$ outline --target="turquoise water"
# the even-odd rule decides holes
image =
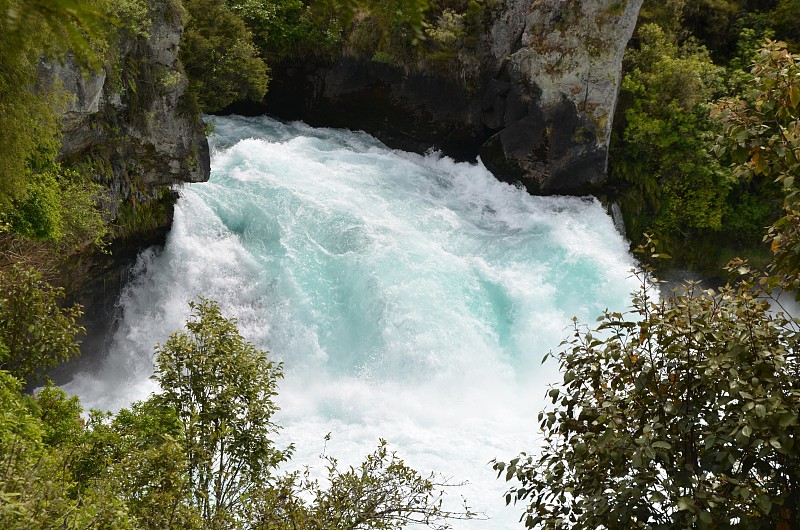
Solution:
[[[415,467],[443,472],[455,482],[471,482],[450,492],[455,501],[462,496],[492,519],[455,524],[456,528],[495,529],[518,527],[519,509],[503,507],[503,486],[486,463],[493,458],[508,459],[537,445],[536,419],[547,385],[557,379],[557,367],[539,361],[566,336],[572,315],[591,324],[604,308],[623,309],[636,286],[629,273],[633,263],[625,242],[600,204],[591,199],[530,196],[516,188],[496,181],[482,166],[458,163],[434,153],[424,156],[389,150],[368,134],[280,123],[268,118],[217,118],[212,143],[212,181],[182,188],[172,231],[163,252],[145,251],[138,259],[135,281],[122,294],[120,328],[110,342],[107,360],[95,372],[78,374],[66,389],[80,395],[88,406],[116,409],[152,392],[152,347],[182,325],[188,314],[187,302],[200,294],[218,301],[226,315],[237,317],[245,338],[270,351],[286,365],[280,393],[282,440],[297,443],[296,463],[318,464],[326,433],[332,433],[326,451],[353,465],[383,438]]]

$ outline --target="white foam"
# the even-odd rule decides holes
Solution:
[[[124,317],[104,365],[95,373],[77,375],[67,387],[90,406],[115,409],[154,390],[150,380],[152,347],[180,327],[188,314],[187,302],[200,294],[218,301],[226,315],[237,317],[246,338],[271,351],[285,363],[286,378],[281,384],[279,421],[286,427],[280,440],[298,444],[294,465],[316,463],[327,433],[333,432],[326,451],[353,465],[384,437],[413,465],[472,483],[453,492],[455,501],[463,494],[492,520],[454,524],[456,528],[503,529],[518,526],[519,509],[505,508],[502,495],[505,488],[486,464],[493,458],[510,459],[519,451],[536,449],[536,413],[542,405],[546,385],[557,378],[557,366],[540,364],[541,357],[564,338],[572,315],[592,323],[604,308],[623,309],[636,283],[627,277],[633,261],[610,219],[596,201],[561,197],[536,198],[494,179],[482,165],[458,163],[435,153],[423,156],[388,150],[363,133],[309,128],[302,124],[283,124],[264,118],[217,118],[211,183],[186,186],[177,205],[174,227],[162,254],[144,253],[139,260],[140,273],[121,299]]]

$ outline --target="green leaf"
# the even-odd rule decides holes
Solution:
[[[760,495],[756,497],[755,501],[757,505],[765,514],[770,512],[772,505],[772,501],[768,495]]]
[[[800,103],[800,86],[796,85],[792,85],[789,90],[791,105],[796,108],[797,108]]]
[[[784,413],[779,416],[779,423],[780,427],[785,428],[798,423],[798,415],[794,413]]]

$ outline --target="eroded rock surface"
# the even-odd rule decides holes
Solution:
[[[84,357],[75,363],[95,363],[113,327],[119,293],[129,279],[131,268],[139,252],[149,246],[163,244],[171,225],[173,208],[177,195],[175,186],[182,183],[208,181],[210,171],[209,148],[200,116],[184,99],[187,81],[178,63],[179,44],[183,29],[179,6],[168,0],[149,1],[150,22],[146,35],[121,34],[109,64],[96,73],[87,73],[72,60],[40,66],[40,84],[61,84],[68,95],[68,104],[62,120],[62,160],[68,163],[80,163],[108,189],[104,205],[115,236],[107,253],[91,247],[73,256],[58,281],[67,289],[69,301],[82,303],[86,312],[83,321],[89,332],[82,346]],[[74,365],[61,368],[63,374],[75,371]]]
[[[273,65],[273,81],[263,107],[250,110],[268,112],[284,118],[302,119],[316,125],[364,129],[392,146],[419,151],[434,147],[456,158],[469,159],[479,154],[485,165],[503,180],[521,183],[533,193],[583,194],[595,190],[605,178],[611,126],[621,77],[621,59],[635,26],[643,0],[498,0],[491,11],[491,22],[477,40],[476,50],[461,52],[455,65],[444,70],[427,66],[409,69],[376,62],[367,57],[344,57],[330,64],[313,64],[306,60]]]

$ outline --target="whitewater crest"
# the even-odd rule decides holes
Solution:
[[[218,301],[225,315],[237,318],[244,337],[284,362],[285,375],[280,392],[282,438],[297,443],[296,464],[316,463],[327,433],[333,433],[326,450],[350,465],[372,450],[382,436],[413,465],[471,483],[453,492],[455,502],[462,495],[492,519],[461,523],[458,528],[503,529],[517,526],[518,511],[503,507],[504,484],[496,480],[487,462],[536,447],[536,417],[548,384],[557,379],[557,366],[540,364],[543,356],[564,338],[572,315],[591,323],[605,308],[623,309],[636,285],[629,272],[633,265],[627,246],[599,202],[577,198],[533,196],[494,179],[482,165],[459,163],[434,153],[424,156],[390,150],[365,133],[312,128],[300,123],[285,124],[266,118],[217,118],[212,144],[212,176],[209,183],[182,187],[172,231],[163,252],[147,251],[139,257],[135,279],[119,301],[123,318],[98,371],[77,374],[66,389],[81,396],[86,405],[114,410],[155,390],[151,380],[153,347],[182,326],[189,312],[187,302],[201,295]]]

